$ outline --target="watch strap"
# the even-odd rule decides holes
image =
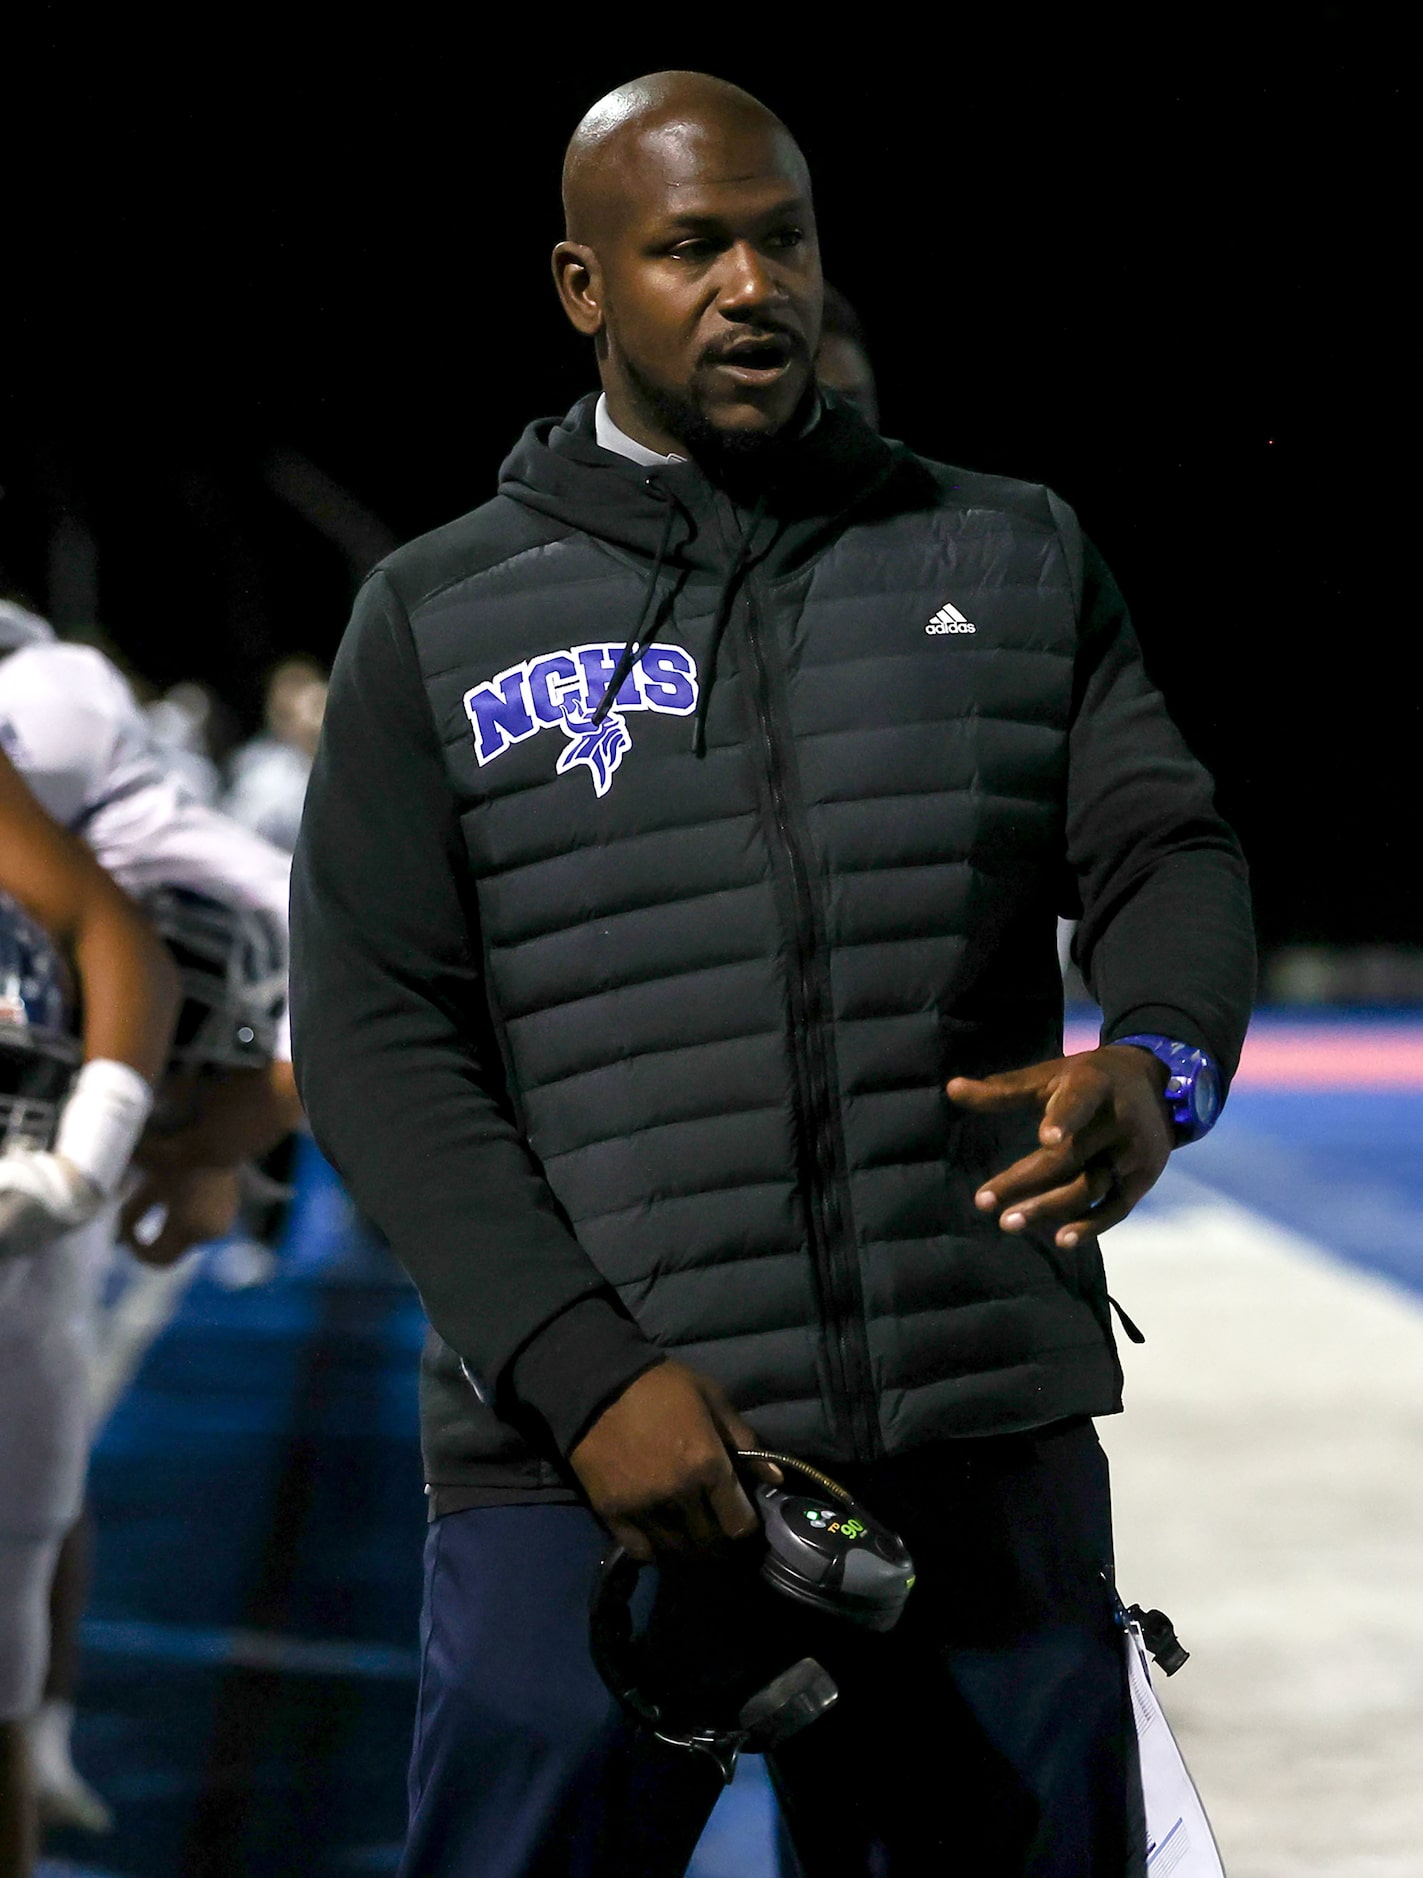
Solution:
[[[1169,1037],[1153,1033],[1139,1033],[1111,1039],[1112,1043],[1133,1045],[1151,1052],[1169,1071],[1163,1097],[1178,1146],[1200,1139],[1213,1127],[1222,1106],[1221,1078],[1216,1063],[1208,1052]]]

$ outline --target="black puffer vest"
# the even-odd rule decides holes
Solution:
[[[1119,1406],[1119,1377],[1097,1251],[1060,1252],[1046,1236],[1007,1237],[972,1204],[982,1178],[1026,1150],[1034,1123],[972,1118],[947,1102],[945,1080],[1018,1066],[1059,1053],[1062,999],[1054,927],[1063,874],[1067,734],[1074,703],[1079,539],[1071,513],[1043,488],[933,467],[878,439],[833,403],[802,445],[784,491],[742,508],[688,465],[647,473],[595,446],[589,401],[561,425],[536,425],[506,464],[498,500],[426,545],[424,592],[404,596],[475,879],[493,1013],[517,1116],[583,1246],[651,1338],[721,1380],[767,1442],[826,1460],[868,1459],[942,1437],[1012,1430]],[[475,1479],[497,1458],[513,1479],[539,1477],[528,1451],[473,1398],[449,1357],[426,1377],[432,1479]]]

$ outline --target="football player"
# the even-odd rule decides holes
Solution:
[[[128,683],[111,661],[93,647],[58,641],[47,622],[13,602],[0,600],[0,744],[51,816],[81,836],[105,871],[136,900],[160,888],[183,888],[268,914],[286,931],[290,857],[275,845],[198,801],[160,753]],[[211,1149],[214,1130],[224,1131],[221,1164],[229,1165],[234,1144],[246,1159],[261,1153],[301,1123],[291,1070],[288,1028],[282,1022],[271,1067],[259,1078],[226,1093],[208,1132],[192,1136],[164,1167],[171,1232],[157,1256],[176,1259],[181,1222],[190,1208],[205,1215],[211,1204],[210,1163],[197,1158]]]
[[[0,755],[0,1878],[28,1874],[34,1855],[34,1820],[23,1725],[40,1700],[49,1645],[49,1588],[59,1547],[79,1508],[89,1437],[86,1291],[94,1264],[94,1242],[111,1234],[118,1189],[151,1110],[153,1085],[166,1061],[178,1003],[177,975],[164,948],[137,910],[101,871],[83,845],[54,824]],[[75,1033],[74,1012],[82,1004],[82,1034]]]
[[[198,800],[153,742],[149,725],[118,668],[95,648],[58,641],[47,621],[12,601],[0,600],[0,744],[50,815],[81,837],[105,871],[134,899],[177,890],[196,892],[271,920],[286,941],[289,855]],[[128,1189],[118,1229],[147,1265],[172,1265],[188,1248],[227,1232],[237,1215],[240,1165],[258,1158],[302,1123],[290,1061],[289,1030],[283,1010],[271,1059],[247,1073],[204,1078],[182,1126],[145,1137],[139,1181]],[[46,1814],[57,1821],[102,1830],[108,1812],[75,1771],[69,1745],[73,1711],[68,1686],[55,1686],[32,1725],[31,1737]],[[83,1595],[82,1569],[76,1569],[85,1536],[78,1528],[62,1560],[56,1628],[66,1635],[76,1628]],[[72,1653],[59,1635],[55,1655],[59,1684]]]

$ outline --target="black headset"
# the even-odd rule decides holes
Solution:
[[[738,1462],[764,1461],[807,1477],[819,1491],[796,1492],[784,1485],[757,1484],[753,1494],[766,1542],[758,1573],[765,1585],[809,1608],[873,1632],[887,1632],[897,1623],[914,1582],[914,1565],[902,1540],[863,1508],[844,1487],[806,1462],[767,1450],[740,1450],[733,1456]],[[642,1685],[642,1651],[633,1631],[631,1600],[642,1564],[615,1544],[603,1559],[591,1602],[590,1637],[593,1659],[603,1679],[625,1711],[667,1745],[711,1756],[729,1784],[740,1752],[766,1752],[823,1716],[839,1698],[835,1682],[813,1656],[800,1657],[742,1702],[734,1725],[676,1726]]]

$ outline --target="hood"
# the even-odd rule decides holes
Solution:
[[[883,500],[933,499],[926,472],[907,451],[878,437],[846,401],[824,396],[818,421],[800,436],[774,447],[754,483],[732,489],[714,482],[693,462],[643,467],[598,445],[595,433],[596,396],[588,395],[563,419],[533,423],[502,468],[499,493],[565,525],[646,559],[648,569],[641,605],[603,697],[591,714],[591,728],[602,723],[625,678],[656,628],[663,609],[688,571],[701,570],[720,581],[692,732],[693,752],[704,755],[707,716],[722,638],[746,574],[756,565],[775,578],[802,563],[843,529],[850,517]],[[664,571],[671,576],[670,590],[664,591]]]
[[[806,434],[776,450],[765,475],[754,486],[728,491],[691,462],[645,467],[600,447],[594,435],[595,394],[588,394],[562,419],[541,419],[530,425],[501,468],[500,493],[568,526],[640,556],[661,559],[668,567],[719,574],[744,555],[743,535],[749,515],[757,509],[775,526],[756,530],[763,545],[753,556],[776,574],[801,561],[842,528],[849,515],[896,485],[919,481],[917,462],[903,446],[880,439],[845,401],[827,394],[819,420]],[[659,551],[668,519],[669,497],[679,519],[661,555]]]

